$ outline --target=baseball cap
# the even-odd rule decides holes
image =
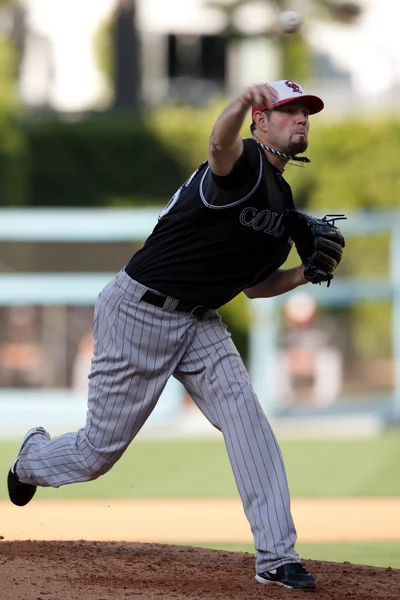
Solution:
[[[290,80],[279,80],[281,81],[270,82],[265,85],[267,85],[274,88],[277,93],[278,100],[273,105],[274,108],[284,105],[300,98],[304,100],[309,109],[310,114],[315,114],[321,111],[324,107],[324,103],[318,96],[307,94],[302,86],[295,82]],[[253,122],[255,112],[267,110],[268,106],[252,106],[252,116]]]

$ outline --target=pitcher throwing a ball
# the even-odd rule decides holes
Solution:
[[[95,345],[89,381],[89,394],[86,424],[78,431],[53,438],[41,426],[28,431],[8,476],[8,488],[11,501],[21,507],[31,500],[38,485],[55,487],[95,479],[109,471],[129,446],[152,412],[170,376],[177,378],[209,421],[222,433],[243,506],[253,534],[256,551],[256,578],[258,582],[302,590],[315,590],[316,579],[305,570],[295,549],[296,532],[291,513],[287,480],[279,445],[251,385],[245,367],[218,312],[219,308],[243,291],[250,298],[266,298],[282,294],[307,283],[330,282],[342,255],[344,240],[338,229],[325,220],[316,220],[295,211],[291,190],[282,174],[288,161],[310,162],[299,155],[308,148],[309,115],[323,110],[321,98],[306,94],[298,83],[283,80],[248,88],[224,110],[215,123],[210,136],[208,157],[172,197],[144,245],[130,260],[126,266],[101,292],[96,302],[93,327]],[[303,264],[287,270],[281,270],[294,241]],[[243,140],[239,133],[250,110],[252,116],[251,137]]]

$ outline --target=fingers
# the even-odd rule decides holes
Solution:
[[[339,230],[338,230],[337,234],[338,238],[338,243],[343,247],[341,248],[345,248],[345,239],[343,235],[341,234]]]
[[[268,109],[272,109],[273,105],[278,99],[277,92],[271,87],[266,84],[256,85],[249,88],[241,95],[240,99],[243,104],[250,106],[267,106]]]
[[[320,252],[316,258],[313,263],[318,270],[328,272],[333,272],[337,267],[340,261],[340,257],[337,261],[336,257]]]
[[[325,256],[328,255],[336,262],[336,266],[341,261],[343,253],[343,249],[341,245],[326,238],[317,238],[315,246],[318,252]]]
[[[337,243],[343,248],[345,247],[345,238],[337,227],[333,226],[328,226],[324,225],[320,226],[319,225],[315,227],[315,234],[319,236],[323,237]]]
[[[336,227],[332,227],[331,229],[323,231],[324,230],[321,230],[321,234],[328,239],[330,239],[338,244],[343,248],[345,247],[345,241],[344,237],[341,233]]]

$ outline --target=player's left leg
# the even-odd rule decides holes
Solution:
[[[70,432],[49,440],[48,434],[39,431],[26,439],[8,475],[8,488],[11,501],[18,505],[26,504],[33,496],[37,486],[59,487],[68,484],[93,480],[110,470],[119,459],[142,427],[154,408],[171,374],[180,360],[193,334],[193,319],[180,313],[167,312],[141,300],[145,288],[122,273],[104,289],[96,304],[94,324],[95,346],[89,384],[89,394],[86,424],[78,431]]]
[[[284,465],[278,442],[251,386],[247,372],[226,328],[217,315],[198,322],[197,333],[179,366],[176,374],[205,416],[222,431],[228,454],[245,512],[251,527],[257,552],[256,561],[257,581],[301,589],[314,589],[316,580],[303,569],[298,555],[294,548],[296,540],[296,533],[290,509],[290,498]]]

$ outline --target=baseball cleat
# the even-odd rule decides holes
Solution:
[[[42,427],[36,427],[29,430],[24,437],[19,451],[17,457],[9,471],[7,481],[9,497],[12,503],[18,506],[24,506],[29,503],[35,494],[37,487],[36,485],[21,483],[15,471],[19,456],[22,450],[33,436],[38,434],[43,436],[48,440],[50,440],[50,434]]]
[[[255,577],[258,582],[264,584],[275,585],[297,590],[310,591],[316,591],[316,579],[308,572],[306,570],[301,563],[296,562],[294,563],[287,563],[273,570],[258,574]]]

